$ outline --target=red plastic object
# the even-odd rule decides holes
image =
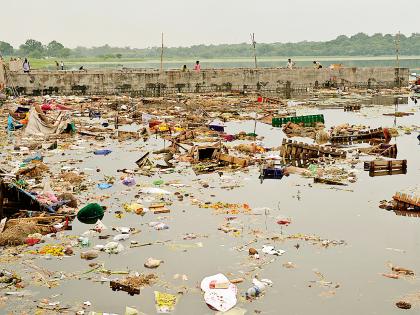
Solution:
[[[40,239],[34,238],[27,238],[25,241],[26,244],[30,246],[32,246],[40,242]]]
[[[152,128],[156,126],[161,124],[162,123],[161,121],[153,120],[151,121],[149,121],[149,128]]]
[[[277,224],[282,225],[288,225],[292,222],[291,221],[287,219],[285,219],[277,221]]]

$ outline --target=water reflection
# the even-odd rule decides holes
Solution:
[[[82,63],[85,69],[118,69],[128,68],[141,69],[160,69],[160,62],[156,61],[139,61],[97,62],[68,62],[67,64],[70,70],[78,70]],[[347,67],[395,67],[396,63],[394,59],[384,60],[372,60],[348,59],[344,60],[331,58],[332,59],[322,60],[322,64],[328,66],[331,64],[342,64]],[[254,64],[253,60],[239,60],[232,59],[226,60],[208,61],[204,60],[200,62],[203,69],[210,68],[254,68]],[[286,67],[287,57],[282,60],[262,60],[258,62],[258,66],[262,68],[266,67],[271,68]],[[420,59],[415,58],[400,60],[400,67],[412,69],[413,71],[420,68]],[[163,65],[164,69],[182,69],[183,65],[187,62],[185,61],[166,61]],[[313,61],[307,60],[296,60],[296,67],[313,67]],[[56,70],[55,64],[50,66],[45,67],[49,70]],[[187,67],[191,70],[193,69],[193,60],[189,66],[187,63]]]

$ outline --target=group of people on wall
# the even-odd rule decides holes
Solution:
[[[25,73],[29,73],[31,69],[30,63],[29,62],[27,58],[25,58],[22,66],[23,68],[23,72]],[[287,62],[286,67],[288,69],[292,69],[296,68],[296,64],[290,57]],[[55,61],[56,66],[56,70],[65,70],[64,62],[62,60],[59,64],[58,61]],[[201,71],[201,65],[199,60],[197,60],[194,65],[193,69],[196,73]],[[318,61],[313,61],[313,68],[316,69],[321,69],[323,68],[322,64]],[[184,64],[182,68],[183,73],[184,72],[188,71],[187,65]],[[80,70],[84,70],[83,66],[82,66],[78,69]]]

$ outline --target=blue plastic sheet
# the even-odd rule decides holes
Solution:
[[[94,154],[97,155],[105,155],[105,156],[111,153],[112,151],[113,150],[105,149],[101,149],[103,150],[98,150],[94,151]]]

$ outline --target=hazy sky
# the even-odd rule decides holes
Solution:
[[[165,34],[165,46],[187,46],[195,44],[241,43],[249,41],[249,33],[254,31],[257,42],[293,42],[305,40],[330,40],[341,34],[351,35],[359,32],[372,33],[395,33],[399,30],[406,35],[420,31],[418,8],[419,0],[287,0],[162,0],[0,0],[0,40],[9,42],[16,48],[29,37],[46,43],[55,39],[72,48],[78,46],[99,46],[107,43],[113,46],[127,46],[141,48],[160,45],[161,31]]]

